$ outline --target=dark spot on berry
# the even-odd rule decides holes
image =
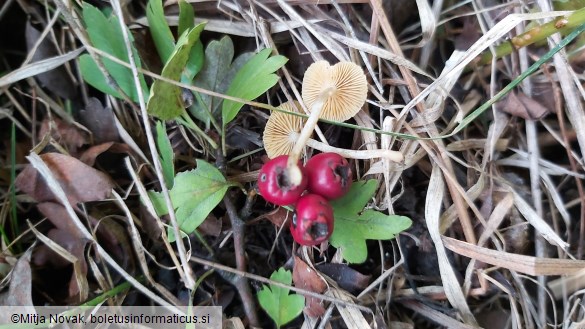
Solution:
[[[317,239],[328,235],[328,225],[325,223],[314,223],[309,229],[309,233],[312,238],[316,240]]]
[[[290,189],[291,188],[291,184],[287,173],[286,171],[279,171],[281,172],[277,172],[277,181],[278,187],[284,191],[286,191]]]
[[[292,220],[292,224],[293,228],[296,228],[297,226],[297,215],[296,210],[293,214]]]
[[[263,182],[265,182],[267,178],[267,176],[264,172],[262,175],[261,173],[260,180]]]
[[[336,176],[341,178],[341,184],[344,188],[348,183],[349,179],[349,174],[350,170],[348,165],[338,165],[334,170]]]

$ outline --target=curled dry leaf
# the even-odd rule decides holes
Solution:
[[[318,293],[323,293],[327,287],[326,283],[314,269],[309,266],[297,256],[294,256],[293,281],[296,287],[311,291]],[[316,298],[306,296],[306,300],[305,304],[304,313],[311,317],[318,317],[324,315],[325,309],[322,304],[322,301]]]
[[[499,102],[501,110],[511,115],[523,118],[527,120],[536,120],[540,119],[551,112],[551,111],[540,103],[522,93],[511,92],[500,102]]]
[[[88,166],[79,160],[69,156],[57,153],[47,153],[40,156],[46,164],[51,170],[53,174],[62,187],[70,202],[74,205],[81,202],[97,201],[106,199],[109,195],[114,185],[110,178],[105,174],[93,168]],[[48,187],[45,181],[32,166],[27,166],[17,177],[15,181],[15,186],[21,191],[29,195],[38,202],[55,201],[56,199]]]

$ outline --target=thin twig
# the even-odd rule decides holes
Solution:
[[[228,193],[223,199],[224,204],[232,227],[234,250],[236,261],[236,266],[238,270],[245,272],[247,267],[245,255],[244,234],[245,224],[239,216],[237,211]],[[241,276],[233,282],[237,289],[243,304],[245,312],[251,327],[257,327],[260,325],[257,317],[255,300],[247,280],[245,277]],[[216,148],[216,166],[225,176],[226,170],[225,158],[223,156],[222,150]]]

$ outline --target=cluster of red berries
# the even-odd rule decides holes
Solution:
[[[333,231],[333,210],[328,201],[340,198],[348,192],[352,182],[352,172],[347,160],[336,153],[321,153],[311,158],[304,167],[299,161],[299,166],[303,176],[300,185],[292,185],[288,178],[287,171],[287,155],[278,156],[264,164],[259,173],[258,186],[261,194],[267,201],[281,206],[294,205],[295,209],[290,228],[292,235],[296,242],[302,245],[316,245],[328,239]]]

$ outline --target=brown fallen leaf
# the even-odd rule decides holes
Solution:
[[[89,166],[93,166],[95,164],[97,157],[107,152],[114,153],[120,153],[133,154],[131,148],[126,144],[119,143],[113,142],[108,142],[97,145],[91,147],[81,154],[79,160]]]
[[[79,118],[80,123],[81,123],[91,131],[94,143],[98,144],[108,142],[117,142],[119,139],[119,134],[115,123],[114,114],[110,107],[104,107],[98,99],[91,97],[88,101],[85,108],[80,111]]]
[[[72,153],[77,153],[77,150],[83,145],[88,143],[87,134],[78,127],[72,124],[66,122],[58,118],[45,118],[42,122],[39,131],[39,136],[44,136],[49,133],[59,144],[63,145]]]
[[[19,258],[14,267],[10,273],[10,283],[8,291],[0,293],[0,305],[5,306],[28,306],[32,307],[33,304],[31,290],[32,292],[32,280],[30,264],[31,251],[29,249],[23,256]],[[0,312],[0,317],[2,317],[2,312]],[[1,322],[5,324],[10,322]]]
[[[38,210],[56,227],[47,233],[47,237],[56,243],[78,259],[80,268],[78,275],[87,276],[88,268],[85,257],[85,249],[88,242],[78,230],[66,210],[62,205],[52,202],[44,202],[37,205]],[[100,222],[91,216],[87,216],[90,224],[100,244],[126,268],[130,267],[133,269],[134,265],[131,250],[124,232],[124,229],[113,221],[104,221]],[[65,258],[61,257],[49,247],[42,243],[35,251],[32,258],[35,265],[40,266],[51,266],[55,268],[62,268],[70,264]],[[74,298],[80,293],[78,285],[78,280],[73,272],[69,285],[69,297]]]
[[[519,92],[511,92],[501,101],[499,103],[502,111],[515,116],[523,118],[527,120],[536,120],[540,119],[551,112],[550,110],[541,104],[541,103],[530,98],[523,93]]]
[[[42,86],[59,96],[66,99],[72,99],[76,97],[77,91],[64,66],[60,66],[47,72],[35,75],[35,77]],[[50,41],[51,35],[49,34],[43,39],[35,50],[35,52],[30,62],[35,62],[57,56],[59,54],[53,42]],[[43,32],[32,26],[30,20],[26,22],[25,35],[27,49],[31,51],[41,36]]]
[[[316,266],[318,270],[332,279],[343,289],[353,294],[358,293],[366,288],[369,284],[371,279],[371,275],[365,275],[353,269],[345,264],[337,264],[325,263]]]
[[[70,202],[74,205],[78,203],[103,200],[110,196],[111,191],[114,185],[110,178],[105,174],[85,164],[79,160],[69,156],[57,153],[47,153],[40,156],[53,173],[54,176],[62,187]],[[15,186],[21,191],[29,195],[38,202],[53,201],[57,201],[44,180],[30,164],[18,175],[15,181]]]
[[[319,293],[323,293],[327,287],[326,283],[314,269],[310,267],[303,261],[299,257],[295,256],[294,258],[293,279],[294,284],[296,287]],[[312,297],[306,296],[306,300],[305,304],[304,313],[311,317],[320,317],[325,313],[325,309],[322,304],[322,300]]]
[[[51,229],[47,234],[48,238],[60,246],[77,259],[79,269],[77,275],[86,280],[87,276],[88,268],[84,253],[88,241],[85,239],[77,239],[71,236],[71,232],[61,229]],[[32,261],[34,265],[42,267],[49,266],[53,268],[62,268],[71,264],[66,259],[60,256],[48,246],[42,243],[34,253]],[[72,271],[71,279],[69,280],[68,295],[73,300],[77,300],[77,297],[80,293],[80,289],[75,271]]]
[[[269,212],[259,218],[263,218],[267,219],[275,225],[275,226],[280,227],[286,222],[287,218],[290,219],[292,218],[292,212],[290,212],[286,209],[283,207],[278,207],[278,208],[270,212]]]

